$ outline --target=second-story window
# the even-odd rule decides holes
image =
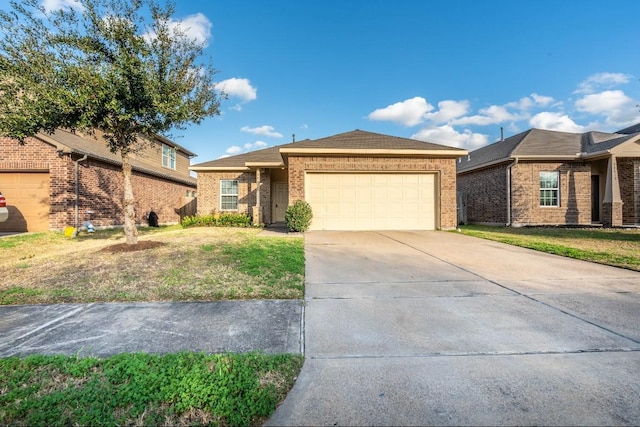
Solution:
[[[165,144],[162,144],[162,166],[175,170],[176,168],[176,149]]]

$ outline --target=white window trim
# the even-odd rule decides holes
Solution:
[[[166,144],[162,144],[162,166],[169,169],[176,170],[176,165],[177,161],[176,156],[176,151],[175,147],[172,147]]]
[[[542,208],[556,208],[560,207],[560,201],[561,203],[560,194],[560,175],[559,171],[541,171],[539,175],[538,188],[539,186],[539,193],[544,190],[557,191],[556,204],[552,205],[546,205],[542,204],[543,197],[539,194],[539,206]],[[542,187],[540,182],[542,177],[542,173],[556,174],[556,179],[557,187],[553,187],[545,188]]]
[[[236,179],[221,179],[219,184],[220,192],[220,201],[219,205],[221,211],[238,211],[239,203],[239,181]],[[232,209],[227,209],[223,208],[223,196],[236,196],[236,204],[235,202],[236,207]],[[229,194],[223,193],[223,182],[227,182],[231,181],[236,183],[236,190],[237,190],[236,194]]]

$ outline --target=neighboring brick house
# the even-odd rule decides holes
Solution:
[[[532,129],[473,151],[465,158],[459,159],[457,167],[459,222],[484,224],[521,226],[530,225],[581,225],[600,224],[607,226],[638,225],[640,220],[640,126],[635,126],[614,133],[590,132],[579,134],[536,129]]]
[[[9,210],[9,220],[0,224],[0,231],[35,231],[60,230],[67,226],[81,225],[88,219],[97,228],[120,226],[124,223],[123,206],[123,180],[120,155],[111,152],[102,138],[59,130],[52,135],[42,134],[26,139],[24,146],[9,138],[0,138],[0,190],[6,197]],[[195,213],[195,194],[197,187],[196,179],[190,176],[190,160],[194,154],[165,138],[158,136],[154,144],[146,144],[144,149],[131,155],[133,171],[132,178],[136,207],[137,223],[146,225],[145,216],[153,209],[158,215],[160,223],[178,223],[182,215]]]
[[[190,169],[197,172],[198,186],[198,213],[203,215],[215,212],[230,211],[245,212],[252,215],[254,222],[269,224],[283,222],[287,207],[298,200],[305,200],[311,205],[313,213],[311,230],[451,229],[456,227],[456,187],[455,164],[457,158],[467,154],[466,150],[409,139],[357,130],[315,140],[305,140],[194,165]]]

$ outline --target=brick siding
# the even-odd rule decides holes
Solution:
[[[289,177],[289,205],[298,200],[305,200],[304,180],[306,171],[330,171],[353,172],[363,171],[382,172],[438,172],[438,192],[439,202],[438,206],[439,214],[437,226],[442,229],[451,229],[456,227],[457,212],[456,205],[456,186],[455,159],[419,158],[393,157],[341,157],[319,156],[306,156],[292,155],[288,157]]]
[[[591,223],[591,165],[582,163],[560,162],[539,163],[522,161],[512,168],[512,224],[517,225],[556,225],[563,224],[572,225],[581,224],[586,225]],[[546,207],[540,206],[540,186],[539,179],[540,173],[546,171],[559,171],[560,207]]]
[[[238,180],[238,212],[248,213],[252,215],[256,204],[256,175],[255,171],[240,172],[215,172],[199,171],[198,176],[198,214],[205,215],[221,211],[220,200],[220,180]],[[271,222],[271,188],[270,169],[263,169],[261,173],[261,182],[260,197],[262,212],[261,211],[262,222],[267,223]]]
[[[623,202],[622,209],[622,224],[629,225],[640,224],[640,158],[617,158],[617,165],[619,180],[621,201]]]
[[[506,176],[507,164],[497,166],[469,173],[460,174],[457,178],[458,184],[458,192],[460,207],[464,212],[461,212],[467,223],[494,224],[507,224],[507,178]]]
[[[60,230],[67,226],[75,224],[75,162],[80,156],[76,154],[59,156],[53,146],[36,138],[27,138],[23,147],[17,141],[7,138],[0,138],[0,151],[2,155],[0,162],[0,171],[7,172],[48,171],[50,183],[49,211],[49,222],[51,230]],[[122,210],[123,182],[121,167],[89,158],[79,163],[79,192],[78,215],[80,223],[89,218],[87,212],[92,210],[91,221],[95,227],[121,226],[125,221]],[[146,224],[144,217],[152,209],[158,214],[160,223],[178,223],[182,214],[195,214],[195,208],[189,210],[194,201],[190,194],[196,190],[195,186],[175,182],[134,171],[132,178],[134,194],[136,198],[136,214],[138,224]]]
[[[563,225],[591,224],[591,165],[578,162],[533,162],[521,161],[511,169],[511,222],[514,226],[533,225]],[[508,224],[507,211],[507,179],[506,175],[507,163],[499,166],[460,174],[458,178],[458,192],[466,199],[467,219],[470,223]],[[560,207],[540,207],[539,184],[539,174],[544,171],[559,171],[559,179]]]

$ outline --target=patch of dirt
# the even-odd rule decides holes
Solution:
[[[136,244],[132,244],[122,243],[108,246],[100,250],[100,252],[116,253],[133,252],[146,250],[166,245],[167,244],[163,242],[153,241],[140,241]]]

